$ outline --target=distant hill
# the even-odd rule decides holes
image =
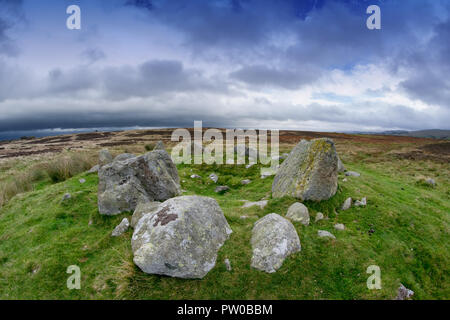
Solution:
[[[450,140],[450,130],[432,129],[428,129],[426,130],[411,131],[401,130],[394,130],[379,132],[359,132],[357,133],[364,134],[371,134],[386,135],[407,136],[411,137],[424,138],[443,139]]]

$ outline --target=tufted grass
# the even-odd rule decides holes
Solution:
[[[449,221],[450,203],[449,166],[426,161],[418,162],[381,157],[376,161],[366,161],[371,155],[357,153],[354,157],[344,157],[347,169],[360,172],[362,177],[347,177],[348,182],[342,182],[344,176],[340,174],[338,193],[330,200],[317,203],[306,201],[312,220],[308,227],[294,222],[303,250],[287,258],[277,273],[269,274],[250,268],[251,250],[250,241],[253,222],[271,212],[285,215],[288,207],[297,200],[292,198],[272,199],[270,193],[273,177],[259,179],[259,165],[246,170],[244,166],[179,165],[181,184],[187,195],[195,194],[213,197],[218,201],[233,231],[231,237],[220,250],[216,265],[203,280],[185,280],[145,274],[133,264],[130,243],[132,229],[116,239],[110,236],[111,231],[125,217],[131,217],[130,212],[109,218],[99,215],[97,208],[97,175],[83,173],[58,183],[44,179],[39,188],[14,196],[0,211],[0,299],[393,299],[400,283],[415,291],[414,299],[450,299]],[[377,265],[381,268],[382,290],[368,290],[366,285],[368,265]],[[70,290],[65,286],[68,275],[66,270],[69,265],[78,265],[82,271],[81,290]],[[338,209],[349,195],[355,200],[366,196],[369,202],[365,208],[352,208],[343,212]],[[258,201],[267,196],[270,202],[262,211],[259,207],[241,208],[243,200]],[[317,238],[317,230],[328,230],[336,236],[336,241]],[[434,188],[418,182],[424,176],[434,177],[438,185]],[[228,185],[232,189],[221,196],[213,191],[217,185]],[[231,259],[232,272],[227,271],[223,262],[225,258]],[[323,212],[327,219],[314,223],[317,212]],[[217,184],[207,178],[213,172],[220,176]],[[339,231],[332,227],[337,223],[344,223],[347,230]],[[72,198],[63,202],[62,195],[71,192]],[[242,179],[253,180],[248,186],[239,184]],[[199,174],[202,179],[190,179],[191,174]],[[80,185],[79,178],[86,178],[86,183]]]

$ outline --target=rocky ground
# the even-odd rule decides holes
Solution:
[[[147,261],[149,255],[142,250],[133,262],[132,235],[138,220],[131,211],[113,216],[100,215],[97,203],[99,180],[96,172],[89,173],[88,169],[98,162],[98,150],[108,148],[114,157],[123,153],[142,154],[152,149],[158,140],[163,140],[169,149],[175,144],[170,141],[171,129],[83,134],[5,142],[0,144],[0,193],[5,195],[0,213],[0,298],[42,298],[53,299],[88,298],[157,299],[254,299],[393,299],[400,293],[418,299],[448,299],[449,229],[450,196],[449,191],[449,143],[444,141],[403,137],[356,135],[287,131],[280,132],[281,153],[289,152],[301,139],[332,138],[338,153],[348,171],[337,174],[338,187],[331,199],[321,201],[301,200],[288,195],[272,197],[273,176],[261,176],[260,165],[177,165],[180,189],[184,196],[202,196],[212,200],[219,216],[225,217],[233,232],[206,254],[208,258],[199,273],[202,279],[183,279],[145,273],[141,270],[160,270]],[[80,265],[82,273],[82,289],[67,290],[67,266]],[[367,268],[373,264],[381,268],[382,289],[372,291],[367,288]],[[176,211],[164,210],[148,222],[148,226],[169,223]],[[19,188],[21,179],[28,179],[27,187]],[[266,248],[272,247],[276,255],[264,254]],[[217,253],[215,266],[207,263]]]

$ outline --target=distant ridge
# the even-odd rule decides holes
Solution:
[[[392,130],[380,132],[359,132],[357,133],[364,134],[371,134],[386,135],[407,136],[411,137],[424,138],[443,139],[450,140],[450,130],[434,129],[428,129],[426,130],[411,131],[401,130]]]

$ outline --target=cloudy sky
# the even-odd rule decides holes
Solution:
[[[206,127],[251,127],[327,131],[342,131],[439,128],[450,129],[450,1],[380,0],[292,0],[288,1],[238,0],[52,0],[0,0],[0,132],[24,130],[151,126],[192,127],[194,120],[202,120]],[[81,7],[81,30],[68,30],[66,26],[66,8],[73,3]],[[373,3],[381,7],[381,30],[369,30],[366,26],[366,8]]]

